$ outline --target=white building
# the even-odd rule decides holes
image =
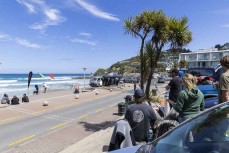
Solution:
[[[219,50],[216,48],[212,48],[214,49],[207,49],[209,50],[202,49],[195,52],[185,53],[183,53],[179,54],[179,63],[182,60],[184,60],[188,62],[188,68],[197,67],[203,67],[207,68],[210,67],[214,68],[215,67],[219,64],[220,64],[220,58],[225,57],[223,56],[229,55],[229,50]]]

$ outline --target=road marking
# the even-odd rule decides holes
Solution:
[[[66,125],[67,123],[66,122],[55,126],[49,129],[52,130],[53,130],[62,126]]]
[[[96,111],[97,113],[102,111],[106,109],[105,108],[101,108],[103,109],[100,109]]]
[[[109,108],[116,106],[116,104],[114,105],[110,105]]]
[[[43,112],[47,110],[39,110],[41,111],[37,111],[32,114],[38,114]]]
[[[11,143],[7,146],[9,147],[22,142],[32,138],[36,136],[34,135],[29,136],[27,137],[14,142]]]
[[[76,119],[81,119],[88,116],[89,115],[84,115],[79,117]]]
[[[65,105],[63,105],[55,107],[55,109],[57,109],[65,107]]]
[[[21,116],[16,116],[18,117],[7,118],[9,119],[0,120],[0,122],[3,122],[16,119],[19,118],[21,118]]]
[[[43,99],[32,101],[33,102],[43,101],[51,99],[55,99],[63,97],[71,96],[75,94],[70,94],[68,95],[60,96],[54,97]]]

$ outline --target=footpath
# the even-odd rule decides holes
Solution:
[[[114,125],[111,127],[109,127],[103,130],[101,130],[92,134],[87,137],[76,143],[64,150],[59,153],[96,153],[107,152],[110,141],[114,127]],[[165,91],[165,86],[168,84],[167,83],[163,84],[158,85],[158,94],[157,96],[161,96],[162,95],[158,95],[161,94]],[[123,118],[123,115],[122,117],[119,118]]]

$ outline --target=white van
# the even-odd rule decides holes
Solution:
[[[94,76],[96,77],[92,77],[90,80],[89,84],[91,87],[95,87],[102,86],[102,78],[104,77],[98,76]]]

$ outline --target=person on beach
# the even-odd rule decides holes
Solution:
[[[10,100],[7,94],[4,94],[2,99],[1,100],[1,104],[10,104]]]
[[[166,87],[166,90],[170,90],[169,93],[169,101],[171,101],[175,103],[176,103],[177,99],[179,94],[182,89],[182,83],[181,78],[177,75],[179,75],[179,71],[176,69],[174,69],[171,71],[172,79]],[[171,103],[170,106],[171,107],[172,107]]]
[[[150,106],[145,103],[143,103],[145,100],[144,95],[145,97],[145,95],[142,89],[136,89],[134,93],[134,95],[135,103],[128,106],[125,114],[125,118],[129,123],[133,131],[135,140],[138,142],[142,142],[143,141],[148,142],[147,132],[151,129],[151,125],[154,125],[154,122],[159,119],[160,119],[159,115],[153,110],[151,106]]]
[[[11,105],[16,105],[20,104],[19,101],[20,101],[18,97],[16,95],[12,97],[14,98],[11,99]]]
[[[43,82],[43,87],[44,89],[43,93],[46,93],[48,87],[45,82],[44,84]]]
[[[183,76],[182,80],[184,88],[179,94],[178,98],[176,102],[177,103],[172,103],[173,105],[174,110],[179,113],[178,118],[179,123],[183,122],[184,121],[189,118],[190,118],[199,113],[199,112],[204,110],[204,96],[202,92],[198,89],[196,85],[197,83],[197,78],[191,74],[187,73]]]
[[[229,101],[229,56],[224,56],[224,57],[220,59],[220,63],[222,66],[222,68],[224,72],[220,77],[219,82],[219,103],[223,103],[224,102]]]
[[[80,87],[78,86],[76,86],[74,90],[74,94],[79,94],[80,93],[79,89],[80,91]]]
[[[22,98],[22,102],[29,102],[29,99],[27,95],[25,93]]]

